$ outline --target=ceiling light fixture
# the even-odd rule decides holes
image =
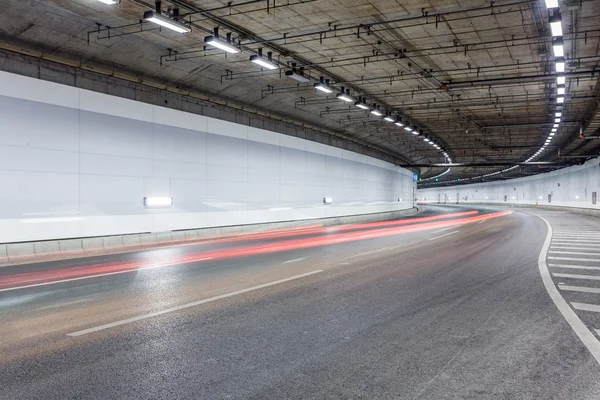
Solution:
[[[230,54],[240,53],[242,49],[240,49],[233,44],[231,40],[231,33],[226,34],[226,40],[220,39],[218,32],[218,28],[216,27],[212,36],[208,36],[204,38],[204,44],[210,46],[215,47],[226,52]]]
[[[416,126],[413,126],[412,130],[411,130],[414,135],[418,135],[422,134],[422,130],[420,133],[418,130]],[[406,130],[406,127],[405,128]]]
[[[557,76],[557,84],[565,84],[565,76]]]
[[[556,112],[555,115],[555,117],[562,117],[562,112]]]
[[[549,18],[549,21],[553,37],[560,37],[563,35],[562,26],[562,19],[561,15],[558,12]]]
[[[263,55],[262,52],[262,48],[258,48],[258,53],[259,54],[250,56],[250,61],[260,66],[269,70],[274,70],[279,69],[279,67],[272,59],[272,52],[268,52],[266,59]]]
[[[350,96],[349,92],[350,92],[349,88],[346,92],[344,87],[342,87],[340,93],[339,93],[335,96],[340,100],[344,101],[345,102],[352,102],[355,100]]]
[[[558,96],[556,100],[557,104],[561,104],[564,103],[564,97],[562,96],[559,97]]]
[[[395,119],[391,116],[390,112],[389,114],[388,112],[384,118],[385,121],[393,123],[394,121],[395,123]]]
[[[120,3],[120,0],[97,0],[100,1],[100,2],[108,5],[112,5]]]
[[[380,110],[376,104],[373,104],[373,106],[370,111],[371,114],[376,116],[381,117],[383,114]]]
[[[560,123],[560,121],[561,119],[559,118],[555,118],[555,123]]]
[[[565,63],[564,58],[560,57],[555,59],[555,69],[557,73],[561,73],[565,71]]]
[[[547,8],[557,8],[559,7],[558,2],[558,0],[545,0],[545,4]]]
[[[354,104],[355,106],[364,110],[369,110],[369,106],[366,103],[366,98],[359,98]]]
[[[182,34],[191,32],[191,28],[173,19],[164,16],[157,12],[151,11],[146,11],[143,15],[143,19],[147,21],[155,23],[161,26]]]
[[[314,84],[314,88],[325,93],[329,94],[333,93],[334,90],[331,88],[329,79],[324,80],[324,77],[320,77],[320,81],[319,82]]]
[[[557,133],[554,131],[552,132],[551,132],[549,136],[552,137]]]
[[[298,68],[296,67],[296,63],[292,63],[292,69],[290,70],[286,70],[285,72],[285,76],[289,78],[293,79],[301,83],[306,83],[310,82],[310,79],[304,75],[304,68],[302,67]]]
[[[552,43],[555,58],[556,57],[564,57],[564,44],[562,38],[555,38]]]
[[[395,126],[396,125],[400,127],[403,127],[404,125],[401,118],[399,117],[398,117],[395,122]]]
[[[564,95],[565,93],[565,86],[563,85],[559,85],[557,88],[557,94],[560,95]]]

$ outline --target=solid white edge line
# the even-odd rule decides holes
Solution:
[[[428,239],[430,241],[434,240],[450,235],[460,232],[458,231],[453,231],[455,232],[451,232],[443,235]]]
[[[203,261],[214,259],[211,257],[210,257],[188,261],[179,262],[154,265],[132,269],[125,270],[87,276],[80,277],[40,283],[21,286],[8,288],[0,289],[0,292],[10,291],[29,288],[56,284],[100,277],[115,275],[146,270],[159,268],[164,267],[184,264]]]
[[[548,233],[538,258],[538,266],[543,283],[550,297],[558,309],[574,331],[596,360],[600,365],[600,341],[594,335],[585,325],[562,296],[557,288],[554,284],[546,263],[546,258],[552,237],[552,228],[549,222],[544,218],[538,215],[545,223],[547,227]]]
[[[196,306],[208,303],[242,294],[261,289],[283,283],[302,278],[319,273],[324,272],[324,270],[316,270],[314,271],[259,285],[244,289],[227,293],[209,298],[189,303],[146,314],[109,323],[74,332],[66,334],[69,336],[75,337],[130,323],[169,313]]]

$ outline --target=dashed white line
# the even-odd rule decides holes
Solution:
[[[458,231],[454,231],[443,235],[428,239],[430,241],[434,240],[447,236],[460,232]]]
[[[208,257],[194,260],[178,262],[174,263],[168,263],[137,268],[113,272],[80,277],[53,281],[15,287],[0,289],[0,292],[16,290],[49,285],[94,278],[114,275],[153,269],[170,266],[185,264],[209,260],[213,257]]]
[[[581,255],[585,255],[598,256],[600,255],[598,252],[594,253],[595,252],[586,252],[566,251],[561,251],[563,250],[556,251],[552,251],[552,250],[548,253],[561,254]]]
[[[590,287],[578,286],[566,285],[563,285],[559,286],[560,289],[566,291],[571,291],[587,293],[595,293],[600,294],[600,288]]]
[[[146,319],[165,314],[174,312],[223,299],[250,292],[287,282],[323,272],[325,270],[316,270],[311,272],[263,284],[240,290],[185,304],[146,314],[113,322],[74,332],[67,334],[69,336],[79,336],[107,329]]]
[[[600,312],[600,305],[591,304],[583,303],[571,302],[571,304],[575,309],[583,311]]]
[[[596,259],[580,258],[563,257],[549,256],[548,259],[558,260],[571,261],[577,261],[596,262],[600,262],[600,259]]]
[[[546,239],[538,258],[538,266],[545,287],[549,295],[565,319],[599,364],[600,364],[600,342],[581,320],[562,296],[557,288],[554,284],[546,263],[546,259],[553,232],[552,227],[548,221],[542,217],[538,216],[545,222],[548,232]]]
[[[281,264],[284,264],[293,263],[297,262],[302,261],[308,258],[309,257],[301,257],[303,258],[299,258],[286,261]]]
[[[600,270],[600,267],[588,266],[575,265],[561,264],[550,264],[548,265],[549,267],[558,268],[579,269],[586,270]]]
[[[592,275],[569,274],[565,273],[552,273],[552,276],[562,278],[582,279],[587,280],[600,280],[600,276]]]

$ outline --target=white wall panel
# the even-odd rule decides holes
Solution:
[[[78,113],[76,109],[0,96],[0,126],[2,130],[0,137],[0,145],[8,145],[78,152]]]
[[[411,173],[384,162],[344,150],[265,130],[37,80],[0,72],[8,84],[0,87],[0,217],[0,242],[10,242],[198,228],[390,211],[412,207],[411,194],[413,186]],[[173,196],[174,206],[163,209],[144,208],[143,198],[148,196]],[[323,205],[325,196],[334,198],[334,204]],[[406,201],[398,203],[396,197],[406,197]],[[565,186],[565,193],[577,188]]]

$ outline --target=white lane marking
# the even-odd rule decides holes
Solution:
[[[587,280],[600,280],[600,276],[592,275],[569,274],[565,273],[552,273],[552,276],[562,278],[582,279]]]
[[[591,247],[570,246],[552,246],[549,248],[554,249],[563,249],[582,250],[588,250],[598,252],[600,252],[600,246],[599,248]]]
[[[309,257],[301,257],[303,258],[299,258],[286,261],[281,264],[284,264],[293,263],[297,262],[302,261],[308,258]]]
[[[547,266],[555,268],[565,268],[574,269],[593,270],[600,270],[600,267],[586,266],[577,265],[557,264],[550,264]]]
[[[600,259],[596,259],[580,258],[563,257],[549,256],[548,259],[558,260],[571,261],[577,261],[596,262],[600,262]]]
[[[557,251],[552,251],[552,250],[548,253],[563,254],[580,255],[584,255],[599,256],[600,254],[597,252],[585,252],[565,251],[561,251],[563,250]]]
[[[210,257],[194,260],[172,263],[153,265],[145,267],[141,267],[136,269],[131,269],[113,272],[80,277],[40,283],[2,289],[0,289],[0,292],[16,290],[29,288],[56,284],[100,277],[108,276],[127,273],[164,267],[185,264],[202,261],[210,260],[213,258]]]
[[[316,270],[314,271],[263,284],[240,290],[185,304],[168,308],[163,310],[150,313],[105,324],[74,332],[66,334],[75,337],[111,328],[146,319],[165,314],[174,312],[223,299],[250,292],[287,282],[295,280],[323,272],[325,270]]]
[[[396,245],[387,246],[385,247],[369,251],[367,251],[356,254],[351,255],[340,259],[339,261],[349,260],[350,259],[377,253],[391,250],[409,245],[417,242],[411,242],[411,243]]]
[[[36,311],[55,308],[59,308],[65,306],[87,302],[91,301],[95,299],[95,297],[91,297],[93,298],[89,298],[72,301],[51,305],[35,308]]]
[[[483,220],[477,223],[479,223],[479,224],[483,223],[487,221],[487,219],[485,219]]]
[[[591,245],[598,243],[598,240],[576,240],[564,239],[560,239],[558,240],[552,240],[553,243],[579,243]]]
[[[538,265],[544,285],[550,297],[565,319],[599,364],[600,364],[600,342],[594,335],[585,325],[564,299],[557,288],[554,284],[546,263],[546,259],[552,236],[552,228],[549,222],[542,217],[538,216],[545,222],[548,230],[547,236],[538,258]]]
[[[600,293],[600,288],[591,287],[577,286],[565,285],[561,285],[563,286],[559,286],[560,289],[566,291],[571,291],[587,293]]]
[[[583,311],[600,312],[600,305],[591,304],[583,303],[571,302],[571,304],[575,309]]]
[[[447,236],[460,232],[458,231],[454,231],[443,235],[428,239],[430,241],[434,240]]]
[[[434,231],[433,233],[437,233],[445,231],[451,229],[455,228],[453,227],[446,227],[448,228],[444,228],[439,230]]]

